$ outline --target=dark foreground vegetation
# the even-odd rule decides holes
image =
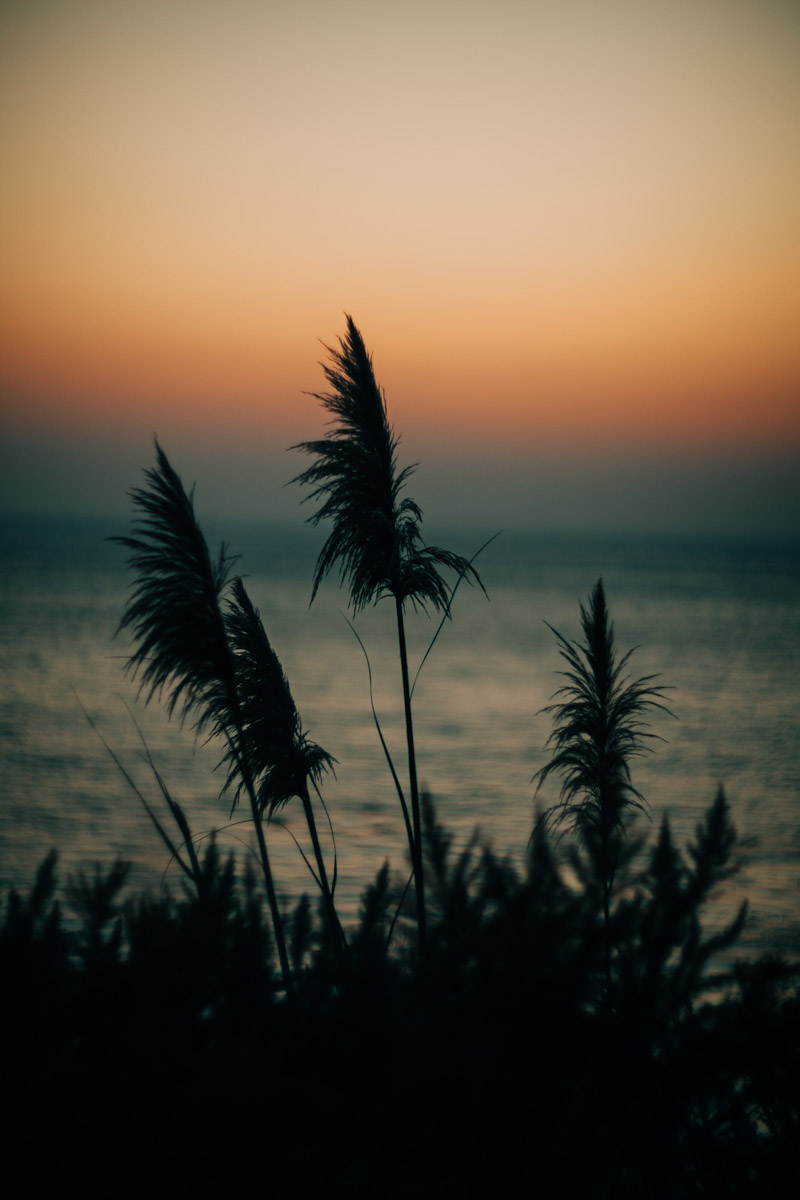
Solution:
[[[224,857],[212,839],[200,857],[188,818],[153,767],[158,805],[138,794],[184,880],[181,894],[129,896],[124,862],[58,885],[55,851],[43,862],[30,895],[10,891],[0,916],[0,1034],[2,1038],[3,1180],[13,1196],[203,1197],[236,1191],[282,1197],[756,1197],[792,1195],[800,1166],[798,963],[737,953],[747,905],[724,927],[714,918],[715,895],[737,868],[735,830],[721,789],[687,847],[676,847],[666,819],[646,841],[633,821],[648,809],[632,778],[631,762],[651,745],[645,718],[665,709],[663,687],[628,674],[630,653],[619,658],[601,580],[582,609],[580,641],[555,633],[564,671],[551,707],[550,757],[536,773],[537,791],[558,780],[559,795],[534,826],[521,871],[476,840],[457,852],[417,779],[411,676],[405,641],[406,609],[427,608],[448,617],[461,580],[482,586],[473,562],[422,541],[420,508],[402,494],[410,470],[396,471],[397,444],[360,335],[349,318],[347,335],[325,369],[330,390],[319,397],[334,419],[326,438],[300,446],[313,463],[299,478],[321,504],[312,518],[333,523],[316,568],[312,597],[334,564],[349,587],[353,613],[388,596],[394,601],[407,758],[404,783],[374,718],[409,844],[405,876],[384,868],[365,889],[358,921],[346,928],[336,907],[337,860],[326,860],[317,830],[324,776],[335,760],[306,736],[278,658],[225,548],[212,559],[184,487],[162,450],[134,499],[137,519],[125,543],[136,580],[121,623],[134,639],[129,665],[148,700],[156,696],[220,745],[224,794],[252,818],[257,874]],[[269,817],[289,802],[302,806],[311,892],[289,907],[271,875]]]
[[[252,875],[241,880],[213,845],[206,851],[197,888],[178,899],[124,898],[124,864],[76,881],[67,890],[71,932],[54,898],[55,855],[45,860],[30,896],[10,895],[0,938],[5,1178],[15,1180],[13,1196],[211,1196],[236,1187],[269,1195],[694,1197],[791,1195],[798,1167],[799,1017],[796,971],[771,958],[722,966],[742,924],[704,936],[700,912],[729,867],[733,836],[721,793],[685,855],[677,852],[665,822],[653,847],[625,866],[626,883],[611,911],[614,976],[607,991],[602,887],[587,851],[572,853],[582,882],[567,886],[542,826],[534,837],[524,876],[476,845],[455,857],[425,804],[429,908],[428,957],[418,966],[413,921],[402,917],[388,941],[398,895],[385,871],[366,892],[343,966],[322,904],[298,903],[286,924],[295,989],[285,998],[260,889]]]

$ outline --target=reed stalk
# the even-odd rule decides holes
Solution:
[[[646,800],[631,780],[631,759],[651,750],[649,741],[659,736],[647,730],[644,715],[656,709],[672,715],[662,702],[665,688],[651,686],[654,674],[630,680],[625,674],[633,649],[618,658],[601,578],[590,595],[588,608],[580,607],[583,642],[569,640],[548,624],[559,644],[559,652],[569,668],[559,673],[568,681],[554,695],[563,698],[541,710],[553,715],[554,727],[546,745],[555,747],[552,758],[534,775],[537,794],[551,773],[561,777],[559,802],[543,815],[547,822],[573,830],[587,845],[602,887],[606,986],[611,989],[610,899],[618,862],[618,838],[625,834],[626,821],[637,812],[647,812]]]
[[[347,331],[338,348],[326,347],[331,361],[321,364],[329,385],[327,393],[313,393],[333,417],[332,427],[323,439],[305,442],[294,447],[315,460],[293,480],[312,489],[306,499],[319,500],[319,508],[309,519],[313,525],[329,520],[333,526],[317,560],[312,587],[312,604],[323,579],[337,563],[341,581],[349,584],[350,602],[354,615],[386,596],[394,596],[400,660],[412,817],[408,837],[417,897],[417,921],[420,955],[424,954],[426,927],[419,793],[404,615],[407,600],[415,608],[449,613],[451,595],[440,569],[450,570],[483,586],[471,562],[449,551],[425,545],[421,532],[422,511],[415,501],[402,494],[416,464],[399,471],[397,463],[398,438],[388,420],[385,397],[376,380],[372,360],[350,315],[346,317]]]
[[[425,883],[424,879],[421,816],[416,761],[407,650],[402,601],[395,595],[396,614],[407,746],[411,811],[413,838],[410,845],[415,882],[418,933],[421,956],[425,953],[426,935]]]
[[[126,667],[139,681],[147,704],[155,694],[166,692],[168,715],[193,716],[195,729],[222,738],[227,776],[222,791],[232,790],[234,806],[243,792],[247,797],[258,846],[279,960],[287,994],[293,990],[283,925],[262,820],[295,795],[307,794],[307,778],[317,779],[334,760],[304,734],[289,685],[240,578],[229,580],[233,560],[222,545],[217,561],[212,560],[194,512],[193,501],[156,440],[157,466],[146,472],[147,486],[131,493],[138,516],[132,536],[115,538],[132,552],[129,562],[137,576],[118,629],[132,631],[135,646]],[[336,917],[312,816],[311,834],[320,871],[320,882],[332,920]]]

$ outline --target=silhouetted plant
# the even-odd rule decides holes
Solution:
[[[332,757],[309,738],[304,731],[283,669],[269,642],[258,613],[251,602],[239,577],[234,580],[226,620],[226,630],[235,659],[237,692],[242,730],[239,750],[235,755],[230,744],[224,758],[230,767],[225,787],[233,789],[235,803],[244,787],[239,758],[240,754],[246,758],[248,776],[255,782],[259,811],[270,816],[294,797],[298,797],[303,805],[318,872],[317,879],[325,901],[329,920],[344,944],[344,936],[337,914],[320,844],[308,786],[309,780],[316,789],[323,773],[334,766]]]
[[[706,964],[715,956],[726,950],[738,940],[744,926],[748,908],[747,901],[742,902],[735,917],[728,926],[704,940],[700,920],[701,911],[716,887],[733,876],[739,865],[731,859],[736,836],[724,790],[720,787],[713,803],[696,827],[695,840],[688,845],[689,862],[685,885],[686,926],[679,931],[680,955],[675,965],[671,985],[682,1002],[688,1004],[709,981],[705,977]]]
[[[210,838],[200,861],[205,885],[197,892],[184,886],[185,894],[179,901],[167,893],[156,899],[139,896],[125,906],[125,926],[128,943],[126,967],[131,989],[145,993],[155,978],[158,982],[157,1026],[149,1035],[160,1043],[186,1034],[186,1030],[213,1021],[215,1028],[229,1021],[236,1024],[246,1013],[263,1018],[273,995],[269,928],[249,869],[242,880],[238,877],[232,853],[223,859],[214,839]],[[150,1013],[145,995],[138,997],[144,1011]]]
[[[584,889],[566,881],[545,823],[537,823],[524,876],[477,842],[456,853],[427,799],[423,808],[429,883],[429,959],[424,971],[400,941],[388,941],[387,926],[396,901],[385,865],[365,894],[347,975],[335,970],[326,914],[303,902],[289,927],[297,975],[293,1004],[276,1004],[271,980],[268,925],[250,879],[238,884],[234,863],[211,842],[199,859],[204,888],[184,884],[185,896],[118,902],[120,869],[98,870],[67,892],[75,948],[99,946],[99,953],[67,954],[49,939],[53,920],[53,862],[45,863],[30,897],[18,896],[0,928],[1,1097],[7,1129],[6,1175],[23,1168],[29,1192],[44,1193],[52,1179],[81,1176],[83,1197],[105,1196],[121,1154],[129,1174],[116,1191],[133,1196],[152,1178],[168,1178],[176,1196],[251,1182],[272,1150],[271,1181],[282,1195],[314,1187],[355,1195],[406,1196],[416,1179],[425,1195],[446,1179],[459,1195],[524,1193],[535,1169],[537,1196],[783,1196],[797,1179],[799,1061],[797,967],[772,959],[718,965],[741,927],[741,914],[720,933],[700,929],[706,903],[735,866],[733,830],[724,799],[718,795],[685,852],[674,846],[667,824],[612,916],[617,947],[614,1007],[593,1002],[603,956],[601,911]],[[405,1152],[384,1174],[399,1137]]]
[[[490,870],[487,860],[493,861],[489,851],[478,854],[478,834],[476,830],[457,855],[452,854],[453,838],[437,819],[432,797],[424,791],[421,799],[424,840],[424,860],[430,882],[430,908],[433,928],[430,939],[430,967],[433,978],[448,979],[451,987],[456,979],[473,966],[479,940],[479,933],[487,908],[487,899],[481,883]]]
[[[653,674],[632,680],[624,674],[633,650],[617,658],[613,626],[609,620],[602,580],[598,580],[591,594],[588,609],[581,605],[582,643],[567,639],[550,625],[568,669],[560,672],[568,682],[554,694],[561,699],[542,710],[553,715],[554,727],[546,745],[554,747],[553,758],[534,775],[538,791],[552,773],[561,778],[560,801],[544,815],[548,823],[567,826],[582,838],[595,861],[602,886],[606,944],[606,979],[610,989],[611,961],[609,899],[618,863],[620,837],[624,834],[627,815],[647,811],[643,794],[632,784],[630,760],[648,750],[647,740],[658,736],[645,729],[644,715],[655,708],[669,713],[662,701],[664,688],[651,686]]]
[[[359,923],[352,940],[352,946],[354,970],[359,976],[382,979],[386,972],[389,958],[390,909],[392,905],[392,895],[389,876],[388,860],[381,867],[374,882],[366,888],[361,901]]]
[[[746,922],[747,902],[742,903],[732,921],[724,928],[706,937],[700,920],[712,890],[735,873],[737,866],[731,859],[736,836],[722,788],[697,828],[685,856],[674,843],[668,818],[664,817],[645,869],[637,881],[637,893],[620,907],[618,945],[619,999],[631,1020],[635,1020],[648,1042],[662,1045],[680,1019],[697,1001],[723,988],[732,978],[730,966],[709,975],[708,964],[736,943]]]
[[[15,887],[9,890],[4,918],[0,931],[0,960],[3,978],[8,979],[24,971],[41,983],[53,969],[62,970],[66,962],[68,942],[62,923],[60,906],[56,896],[56,880],[57,852],[53,848],[40,864],[29,897],[25,899]]]
[[[412,830],[409,840],[416,887],[418,929],[421,952],[425,942],[425,908],[421,821],[404,616],[404,604],[447,612],[450,593],[440,570],[449,570],[480,583],[477,572],[466,559],[450,551],[424,545],[421,532],[422,511],[415,501],[401,494],[416,465],[397,470],[397,450],[399,441],[387,417],[385,397],[376,380],[370,355],[351,317],[347,316],[347,332],[338,349],[327,347],[331,362],[322,366],[331,390],[313,394],[333,416],[332,429],[323,439],[304,442],[295,447],[316,460],[294,480],[312,489],[308,498],[321,501],[310,522],[332,521],[332,529],[317,559],[312,589],[312,603],[323,578],[338,563],[341,580],[349,583],[351,605],[355,613],[389,595],[394,597],[400,657],[408,756]]]
[[[114,539],[133,551],[129,563],[138,576],[120,623],[120,630],[131,629],[136,645],[127,665],[134,675],[138,673],[146,702],[157,692],[167,692],[167,712],[194,716],[196,729],[223,738],[228,774],[224,788],[233,788],[234,804],[242,791],[248,796],[265,880],[279,957],[287,990],[291,981],[285,938],[261,819],[294,794],[299,794],[309,818],[308,778],[316,779],[332,759],[304,735],[284,674],[240,580],[235,580],[226,611],[222,604],[233,560],[223,546],[214,562],[195,516],[192,499],[156,441],[157,467],[146,471],[148,487],[131,492],[139,516],[131,536]],[[320,872],[319,881],[328,902],[332,921],[336,917],[312,817],[308,820]]]
[[[95,969],[111,966],[117,962],[122,944],[123,926],[119,903],[119,895],[129,874],[130,864],[118,858],[105,875],[97,866],[91,879],[79,871],[76,879],[68,881],[67,892],[73,907],[83,919],[83,929],[77,943],[78,952],[86,965]]]
[[[180,843],[172,835],[100,732],[95,722],[84,708],[84,714],[130,788],[138,798],[170,856],[170,862],[174,862],[195,887],[202,903],[205,897],[206,875],[199,861],[189,823],[181,806],[172,796],[150,753],[149,748],[136,720],[132,717],[141,740],[145,758],[158,788],[180,834]]]
[[[313,931],[311,908],[308,895],[304,893],[300,898],[296,905],[292,916],[290,942],[290,947],[295,974],[299,975],[307,953],[311,946]]]

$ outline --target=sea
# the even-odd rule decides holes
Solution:
[[[413,700],[419,776],[457,850],[474,834],[522,868],[535,814],[558,800],[556,780],[535,796],[534,774],[546,763],[551,717],[543,711],[560,685],[561,660],[553,628],[568,638],[580,638],[580,606],[602,577],[619,653],[633,650],[630,676],[656,675],[672,714],[656,711],[650,716],[651,752],[633,761],[633,781],[649,802],[649,818],[640,818],[630,835],[653,839],[666,813],[678,844],[685,849],[721,785],[739,835],[736,873],[708,902],[709,928],[731,920],[744,897],[751,907],[743,944],[761,951],[797,952],[800,937],[800,545],[783,541],[500,532],[474,560],[485,589],[460,583],[448,621],[409,612],[408,633],[415,687]],[[199,847],[214,833],[219,847],[243,861],[254,852],[247,814],[221,795],[220,747],[168,715],[158,696],[147,704],[125,666],[132,646],[117,630],[132,580],[125,548],[108,538],[129,532],[125,517],[6,516],[0,523],[0,887],[27,889],[47,851],[56,847],[62,884],[122,858],[130,864],[128,891],[181,892],[182,876],[150,821],[144,802],[169,826],[158,777],[184,809]],[[225,540],[287,675],[306,732],[337,760],[322,784],[318,821],[329,862],[336,860],[337,902],[345,922],[356,920],[363,892],[386,860],[398,880],[408,876],[408,857],[402,816],[376,723],[402,781],[405,777],[405,740],[393,604],[386,600],[354,619],[336,576],[326,580],[310,606],[311,582],[322,535],[308,526],[229,520],[204,527],[212,550]],[[313,889],[301,807],[290,802],[266,832],[279,891],[286,906]],[[427,529],[430,541],[471,558],[486,539],[483,533]]]

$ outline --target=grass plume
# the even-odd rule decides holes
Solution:
[[[664,688],[652,686],[653,675],[632,679],[625,674],[633,649],[618,659],[613,626],[609,619],[602,579],[597,580],[586,607],[580,607],[583,642],[568,639],[550,626],[559,644],[559,651],[568,668],[561,672],[567,681],[554,695],[560,699],[542,710],[553,715],[554,727],[547,744],[555,750],[551,758],[534,776],[538,792],[552,774],[561,778],[559,802],[544,815],[550,823],[565,826],[577,833],[597,858],[602,889],[607,937],[609,926],[609,900],[618,860],[618,838],[624,833],[626,817],[633,812],[646,812],[646,799],[631,780],[631,759],[649,750],[648,741],[657,736],[646,728],[645,715],[655,709],[670,712],[663,703]],[[610,988],[610,941],[606,943],[606,980]]]
[[[193,501],[157,441],[157,466],[146,471],[147,486],[131,492],[138,515],[131,535],[115,539],[131,551],[129,564],[137,576],[119,628],[131,631],[135,645],[126,667],[139,679],[147,701],[166,692],[167,713],[193,718],[195,729],[222,738],[227,775],[223,789],[232,791],[234,802],[244,793],[249,801],[285,985],[291,987],[288,955],[262,820],[296,794],[304,805],[319,871],[319,880],[333,923],[335,914],[308,793],[308,778],[315,782],[333,759],[305,735],[285,675],[239,577],[230,582],[232,559],[223,547],[213,560],[195,515]]]

